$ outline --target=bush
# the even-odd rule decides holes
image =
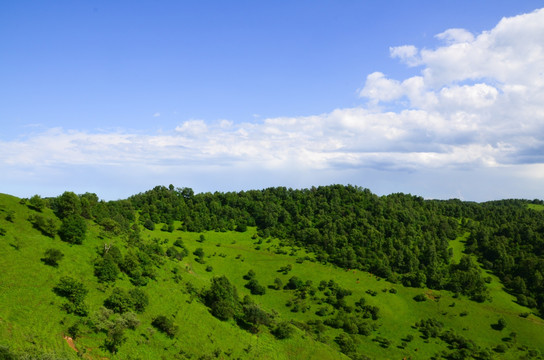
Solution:
[[[149,304],[149,299],[146,293],[142,290],[138,288],[134,288],[129,291],[129,294],[131,298],[132,303],[132,307],[136,312],[141,313],[145,311],[145,309]]]
[[[252,295],[264,295],[266,291],[265,287],[259,284],[257,280],[256,279],[252,279],[244,286],[250,290]]]
[[[64,255],[60,250],[52,248],[46,250],[44,254],[44,258],[42,258],[42,260],[45,264],[56,267],[58,266],[58,262],[64,257]]]
[[[129,294],[126,290],[119,288],[114,288],[111,295],[104,301],[104,306],[107,308],[112,310],[117,313],[121,314],[130,310],[133,308],[132,300]]]
[[[356,350],[356,345],[352,338],[348,335],[344,333],[342,333],[335,338],[335,342],[339,345],[341,353],[348,354],[355,352]]]
[[[283,289],[294,290],[298,289],[304,286],[304,282],[299,278],[296,276],[294,276],[290,278],[288,282]]]
[[[278,339],[285,339],[291,337],[294,331],[289,322],[285,321],[282,322],[281,322],[272,330],[272,334]]]
[[[85,288],[83,283],[77,280],[67,276],[65,276],[60,279],[59,283],[55,286],[54,290],[57,295],[67,298],[70,302],[75,303],[82,302],[89,291]]]
[[[151,231],[153,231],[155,229],[155,225],[153,221],[150,219],[146,219],[146,220],[143,225],[144,225],[145,228]]]
[[[117,278],[120,271],[118,266],[111,256],[107,256],[102,259],[97,260],[95,264],[95,275],[100,282],[114,282]]]
[[[71,215],[63,219],[63,221],[59,230],[59,235],[63,241],[73,244],[81,244],[85,238],[87,229],[87,226],[84,218],[76,214]]]
[[[158,315],[152,322],[152,326],[164,333],[169,337],[172,338],[174,337],[178,329],[178,327],[174,324],[173,320],[163,315]]]
[[[52,290],[58,295],[66,298],[70,302],[63,304],[63,309],[69,313],[73,313],[80,316],[87,316],[88,312],[87,306],[84,302],[84,299],[88,292],[82,283],[70,277],[65,276],[61,278],[59,283]]]
[[[413,299],[417,302],[423,302],[427,300],[427,297],[423,294],[420,294],[416,295]]]
[[[50,218],[46,218],[41,215],[35,214],[36,215],[31,215],[28,219],[31,223],[35,229],[39,230],[42,234],[49,237],[54,238],[57,233],[57,228],[54,220]]]
[[[210,308],[212,315],[222,320],[229,320],[239,314],[240,308],[240,304],[236,287],[232,285],[226,276],[218,276],[211,279],[211,286],[209,290],[205,291],[203,295],[205,304]]]
[[[255,274],[254,270],[250,269],[247,274],[242,277],[246,280],[249,280],[254,279],[255,275],[256,277],[256,272]]]

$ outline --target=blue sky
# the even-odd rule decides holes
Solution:
[[[0,172],[0,191],[20,196],[54,196],[66,190],[95,192],[104,199],[122,198],[160,184],[192,187],[197,191],[234,191],[272,186],[305,187],[338,183],[360,185],[380,194],[407,192],[430,198],[459,198],[479,201],[511,197],[544,198],[542,183],[544,179],[544,14],[541,1],[341,1],[114,1],[20,1],[0,4]]]

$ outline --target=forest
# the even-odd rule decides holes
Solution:
[[[445,289],[465,294],[477,301],[486,301],[485,280],[467,255],[457,264],[453,264],[449,241],[466,232],[470,233],[467,243],[467,254],[475,254],[484,267],[500,277],[508,291],[516,295],[521,303],[544,314],[544,213],[532,210],[528,205],[543,205],[543,201],[503,200],[480,204],[456,200],[425,200],[421,197],[403,194],[396,194],[380,197],[365,189],[352,186],[335,185],[301,190],[287,189],[283,187],[236,193],[206,193],[195,195],[190,188],[157,187],[150,191],[133,196],[128,201],[115,203],[117,208],[138,210],[140,224],[152,230],[156,223],[164,223],[162,230],[171,231],[174,220],[181,220],[183,230],[196,232],[233,230],[242,231],[248,226],[256,226],[262,237],[272,236],[305,248],[314,253],[319,261],[330,262],[341,267],[367,271],[395,283],[399,282],[406,286]],[[118,223],[119,228],[128,223],[134,216],[129,211]]]
[[[200,306],[221,324],[227,324],[252,336],[270,337],[274,343],[296,338],[302,341],[300,348],[308,347],[305,336],[353,359],[379,358],[392,356],[417,358],[415,351],[428,351],[431,357],[489,359],[509,351],[521,336],[512,331],[496,345],[465,336],[456,328],[446,328],[447,321],[460,321],[470,313],[462,310],[455,320],[446,320],[458,302],[469,308],[496,305],[498,300],[511,295],[513,305],[520,309],[514,321],[499,315],[485,331],[490,336],[519,321],[530,319],[535,324],[541,324],[544,308],[544,202],[540,200],[503,200],[480,203],[457,200],[427,200],[417,196],[401,193],[379,196],[364,188],[348,185],[336,185],[297,189],[281,187],[237,192],[194,193],[191,188],[157,187],[122,200],[102,201],[93,193],[77,194],[68,191],[53,199],[35,195],[27,199],[6,198],[0,206],[0,240],[10,246],[0,248],[0,257],[7,265],[11,250],[15,257],[30,248],[22,237],[24,227],[29,228],[27,237],[40,242],[40,262],[51,271],[47,281],[53,284],[44,296],[56,304],[55,317],[62,317],[60,326],[71,340],[99,344],[104,355],[130,359],[140,357],[124,353],[128,343],[137,341],[140,323],[147,321],[150,328],[139,336],[149,343],[156,337],[150,329],[163,334],[162,344],[176,344],[182,332],[180,321],[158,307],[167,286],[181,287],[177,298],[169,301],[179,314],[179,299],[188,306]],[[383,300],[385,296],[412,299],[412,307],[451,298],[449,305],[434,317],[412,321],[403,338],[394,341],[386,323],[395,319],[388,308],[398,300]],[[37,346],[37,353],[0,342],[0,359],[40,358],[49,347]],[[218,348],[206,355],[177,349],[176,358],[230,358],[238,350]],[[540,345],[527,338],[527,344],[517,346],[515,358],[538,358],[540,353],[529,345]],[[76,258],[85,269],[77,276],[62,267]],[[0,335],[13,334],[4,315],[0,310]],[[265,258],[285,265],[273,268],[258,264]],[[348,274],[359,274],[354,285],[342,279]],[[253,358],[250,345],[237,358]],[[0,284],[6,291],[16,288],[6,280]],[[285,300],[283,305],[275,304],[274,296]],[[378,350],[365,352],[368,342]],[[94,357],[78,350],[78,356]],[[430,339],[444,346],[430,345]]]

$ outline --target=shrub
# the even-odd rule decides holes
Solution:
[[[42,260],[45,264],[56,267],[58,266],[58,262],[64,257],[64,255],[60,250],[52,248],[46,250],[44,254],[44,258],[42,258]]]
[[[65,276],[61,278],[59,282],[52,290],[58,295],[66,298],[69,302],[62,305],[63,309],[69,313],[73,313],[80,316],[87,316],[88,312],[87,306],[84,302],[84,299],[88,292],[82,283],[70,277]]]
[[[163,315],[158,315],[152,322],[152,326],[164,333],[169,337],[172,338],[174,337],[178,329],[178,326],[174,325],[174,324],[173,320]]]
[[[149,304],[149,299],[146,293],[142,290],[138,288],[134,288],[129,291],[129,293],[132,303],[132,307],[136,312],[141,313],[145,311],[145,309]]]
[[[255,275],[256,277],[256,272],[255,274],[254,270],[250,269],[247,274],[242,277],[246,280],[249,280],[254,279]]]
[[[61,226],[59,230],[59,235],[63,241],[73,244],[81,244],[85,238],[87,227],[86,223],[83,217],[76,214],[72,214],[63,219]]]
[[[285,339],[291,337],[294,331],[289,322],[285,321],[282,322],[281,322],[272,330],[272,334],[278,339]]]
[[[129,294],[126,290],[117,287],[113,289],[112,293],[104,302],[105,307],[112,310],[117,313],[121,314],[130,310],[133,306],[132,300]]]
[[[114,282],[117,278],[120,271],[118,266],[111,256],[106,256],[105,258],[99,259],[95,262],[95,275],[100,282]]]
[[[244,286],[250,290],[252,295],[264,295],[266,291],[265,287],[259,284],[257,280],[256,279],[252,279]]]
[[[416,295],[413,299],[417,302],[423,302],[427,300],[427,297],[423,294],[420,294]]]
[[[335,342],[339,345],[341,353],[348,354],[355,352],[356,351],[356,347],[355,343],[352,338],[348,335],[344,333],[342,333],[335,338]]]
[[[204,303],[210,308],[212,315],[222,320],[229,320],[239,313],[240,305],[237,290],[234,285],[232,285],[226,276],[218,276],[211,279],[211,288],[204,293]]]

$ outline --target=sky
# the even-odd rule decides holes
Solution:
[[[235,191],[281,186],[300,188],[333,184],[353,184],[381,195],[400,192],[431,198],[484,201],[508,198],[544,199],[544,8],[543,1],[319,1],[27,1],[0,2],[0,192],[22,197],[56,196],[66,191],[93,192],[105,200],[121,199],[160,185],[193,188],[196,192]]]

